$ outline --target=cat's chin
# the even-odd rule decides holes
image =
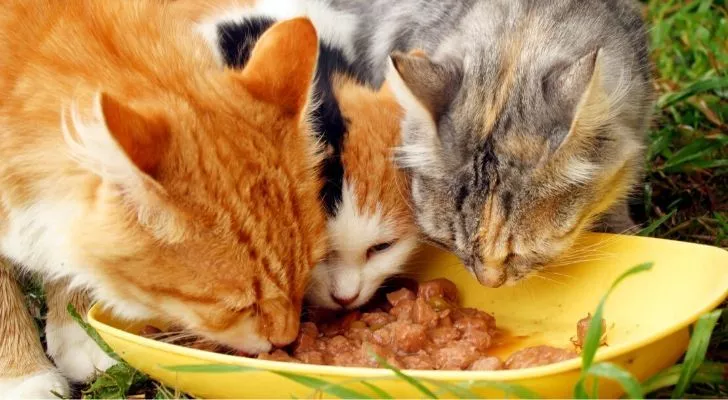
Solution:
[[[256,327],[256,322],[250,319],[245,319],[234,326],[222,332],[207,332],[203,335],[209,338],[220,344],[224,345],[237,351],[249,355],[255,355],[267,352],[271,350],[273,346],[270,341],[260,336]]]

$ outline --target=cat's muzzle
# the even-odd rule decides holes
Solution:
[[[487,266],[479,259],[475,258],[469,262],[465,263],[467,269],[471,272],[481,285],[492,288],[496,288],[502,286],[507,280],[506,266],[504,264]]]

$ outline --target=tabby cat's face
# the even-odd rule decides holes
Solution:
[[[471,273],[484,285],[494,287],[514,283],[552,261],[571,246],[578,234],[628,190],[637,169],[639,144],[624,136],[610,119],[610,105],[601,87],[598,51],[580,58],[536,67],[510,65],[506,59],[499,65],[470,65],[465,67],[434,63],[421,54],[394,54],[389,78],[407,112],[403,125],[404,140],[399,159],[410,175],[417,222],[428,240],[457,254]]]

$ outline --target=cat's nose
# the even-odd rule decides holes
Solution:
[[[340,297],[334,294],[330,294],[333,301],[345,308],[346,307],[356,301],[360,293],[356,293],[355,295],[347,297]]]
[[[507,277],[505,265],[499,264],[493,264],[487,265],[477,258],[475,258],[471,263],[467,264],[468,268],[482,286],[493,288],[497,288],[503,285],[506,281]]]

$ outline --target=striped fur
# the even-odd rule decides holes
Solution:
[[[401,142],[399,124],[402,112],[390,90],[374,91],[358,82],[352,67],[348,62],[347,48],[335,48],[337,42],[323,29],[320,38],[320,53],[316,77],[316,100],[313,113],[313,123],[318,127],[321,144],[326,147],[324,162],[321,172],[324,184],[320,197],[329,212],[329,249],[327,258],[314,269],[307,297],[313,305],[334,309],[343,307],[354,308],[366,303],[385,279],[402,272],[402,266],[415,247],[417,232],[415,228],[409,203],[407,179],[394,163],[393,149]],[[264,17],[255,12],[266,0],[261,0],[239,8],[221,9],[210,20],[217,21],[217,36],[212,38],[227,67],[244,68],[251,47],[257,39],[276,19],[272,13]],[[314,19],[326,16],[317,6],[307,10]]]
[[[204,40],[170,7],[177,2],[81,0],[60,3],[50,0],[8,0],[0,13],[0,89],[5,95],[0,102],[0,222],[0,394],[16,397],[50,397],[50,389],[67,395],[66,378],[83,381],[113,363],[63,311],[70,300],[82,312],[88,304],[87,292],[124,318],[162,318],[204,338],[252,354],[291,343],[297,335],[304,292],[312,269],[325,253],[325,213],[317,197],[322,184],[316,170],[320,151],[310,125],[311,95],[318,50],[317,33],[308,19],[296,18],[274,25],[261,36],[244,70],[222,70]],[[16,267],[39,274],[45,279],[50,311],[46,333],[49,352],[58,370],[45,357],[14,280]],[[277,61],[295,58],[293,65]]]
[[[403,126],[403,143],[398,153],[399,164],[409,173],[417,223],[430,241],[456,253],[475,277],[486,286],[512,284],[562,255],[585,228],[622,232],[632,224],[627,212],[626,199],[641,176],[645,131],[650,119],[652,93],[645,29],[638,4],[631,0],[440,0],[368,1],[328,0],[332,9],[358,18],[352,44],[355,49],[354,67],[359,77],[376,87],[387,79],[406,111]]]

